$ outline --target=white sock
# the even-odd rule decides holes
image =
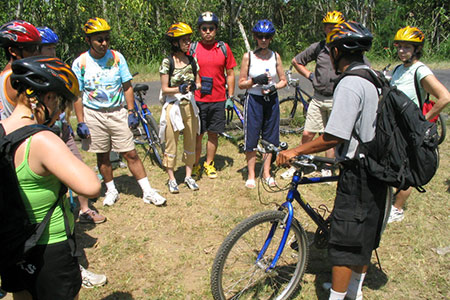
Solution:
[[[346,296],[346,292],[342,293],[334,291],[331,287],[330,289],[330,293],[329,300],[344,300],[345,296]]]
[[[137,180],[137,181],[140,186],[142,190],[144,195],[150,193],[151,193],[152,189],[148,179],[149,178],[145,177],[144,178]]]
[[[113,180],[109,181],[111,182],[105,182],[105,184],[108,192],[109,191],[113,191],[117,190],[116,188]]]
[[[357,273],[353,271],[352,272],[352,273],[347,292],[347,295],[348,299],[355,300],[362,300],[362,285],[366,275],[366,273]]]

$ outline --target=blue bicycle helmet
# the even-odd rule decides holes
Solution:
[[[42,40],[42,44],[55,44],[59,42],[59,38],[57,34],[48,27],[47,26],[43,26],[41,27],[37,27],[38,30],[40,34]]]
[[[217,26],[218,26],[219,20],[217,16],[212,12],[211,12],[207,11],[209,12],[204,12],[199,16],[197,24],[199,28],[203,23],[213,23]]]
[[[272,22],[268,20],[264,19],[265,20],[259,20],[254,26],[252,30],[253,33],[262,33],[267,34],[274,35],[276,31],[274,27]]]

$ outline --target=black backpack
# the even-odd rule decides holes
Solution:
[[[359,137],[353,133],[360,143],[358,151],[365,155],[364,164],[369,173],[374,177],[398,189],[406,189],[410,187],[415,187],[421,192],[425,191],[422,186],[428,183],[437,171],[439,161],[438,154],[438,137],[436,124],[427,121],[416,104],[412,101],[402,92],[395,87],[391,87],[386,78],[380,73],[368,68],[345,71],[339,78],[337,82],[346,76],[351,75],[359,76],[369,81],[377,87],[380,97],[377,110],[376,127],[374,139],[366,143],[362,143]]]
[[[216,46],[216,47],[221,49],[222,52],[225,57],[225,60],[228,56],[227,49],[224,42],[219,40]],[[198,47],[198,42],[196,41],[197,42],[192,42],[190,45],[189,54],[193,57],[196,51],[197,45]]]
[[[62,196],[68,191],[62,184],[59,195],[59,200],[55,202],[44,218],[42,222],[37,224],[32,224],[29,219],[19,191],[19,185],[14,164],[14,159],[15,153],[18,147],[25,139],[38,132],[45,130],[51,130],[47,127],[42,125],[33,125],[22,127],[7,135],[6,135],[3,127],[0,123],[0,239],[1,243],[0,248],[0,270],[21,262],[26,256],[27,252],[35,246],[45,229],[55,208],[61,203]]]

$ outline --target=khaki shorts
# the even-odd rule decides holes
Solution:
[[[132,133],[128,126],[128,113],[126,109],[122,107],[118,107],[117,109],[101,110],[94,110],[84,107],[83,109],[85,122],[89,129],[91,136],[90,138],[82,140],[82,149],[94,153],[106,153],[112,150],[119,153],[128,152],[135,149]]]
[[[332,99],[316,100],[318,99],[313,98],[310,103],[308,108],[306,120],[305,125],[305,131],[313,132],[318,133],[323,132],[325,127],[327,123],[332,109],[333,101]]]

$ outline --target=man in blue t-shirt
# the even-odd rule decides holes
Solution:
[[[110,160],[110,154],[111,150],[122,154],[125,159],[131,172],[137,180],[143,191],[143,199],[145,203],[152,203],[158,206],[165,203],[166,199],[158,194],[150,185],[143,165],[135,149],[132,132],[129,127],[136,127],[139,121],[134,105],[133,89],[131,83],[132,76],[129,71],[125,58],[119,52],[109,49],[110,33],[111,28],[103,18],[93,18],[88,20],[83,29],[86,35],[86,41],[90,47],[88,51],[80,55],[74,62],[72,67],[78,78],[82,95],[74,105],[75,110],[78,121],[77,132],[82,140],[83,149],[96,154],[98,167],[107,188],[103,204],[110,206],[120,197],[113,180],[113,171]],[[124,107],[126,103],[128,110]]]

